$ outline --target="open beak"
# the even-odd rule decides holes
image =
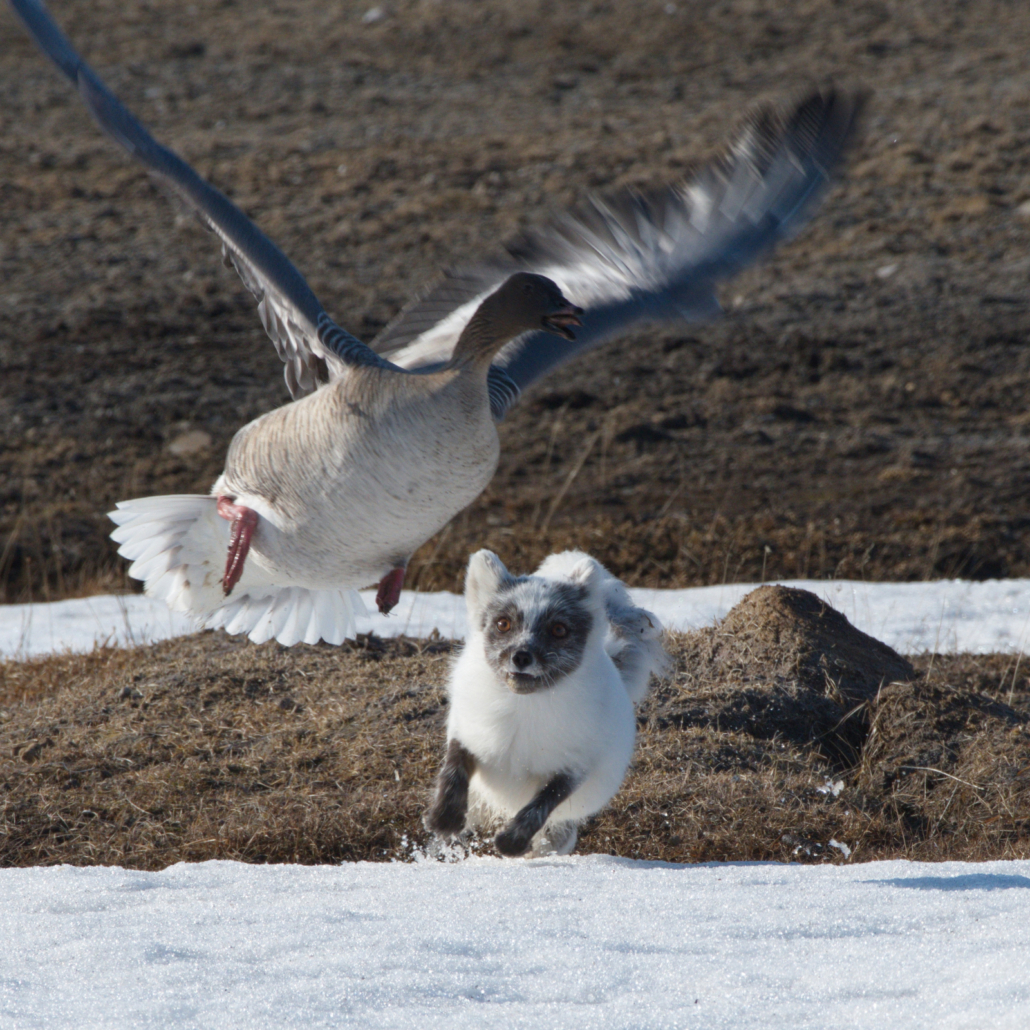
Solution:
[[[542,319],[542,325],[547,330],[563,337],[568,340],[575,340],[575,336],[569,327],[573,326],[578,327],[583,326],[580,317],[584,313],[582,308],[569,303]]]

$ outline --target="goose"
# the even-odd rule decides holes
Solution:
[[[230,443],[225,469],[208,494],[142,498],[117,503],[112,537],[147,593],[208,627],[246,634],[255,641],[340,643],[355,632],[355,617],[365,611],[356,589],[377,583],[376,604],[385,613],[397,603],[409,555],[484,490],[497,466],[499,447],[496,425],[529,386],[572,357],[647,323],[702,321],[720,314],[716,287],[796,233],[812,214],[856,132],[865,93],[827,85],[810,89],[788,106],[754,110],[720,153],[682,182],[649,191],[627,189],[589,198],[477,262],[446,271],[366,345],[333,321],[293,263],[229,199],[149,134],[76,52],[39,0],[9,0],[37,44],[71,82],[101,128],[179,197],[221,241],[223,255],[255,297],[261,322],[280,356],[292,401],[243,426]]]
[[[485,489],[499,461],[499,441],[491,410],[487,378],[492,359],[501,347],[523,332],[539,329],[570,339],[583,311],[566,300],[553,282],[535,273],[515,272],[477,307],[444,367],[420,374],[395,365],[363,345],[347,348],[349,371],[323,388],[260,416],[237,432],[230,444],[224,470],[208,496],[140,499],[121,503],[112,515],[123,555],[134,560],[130,573],[171,606],[230,629],[246,625],[252,637],[331,641],[352,627],[347,613],[338,614],[337,585],[380,582],[375,602],[383,613],[397,605],[409,555]]]

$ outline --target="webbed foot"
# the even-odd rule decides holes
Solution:
[[[229,496],[219,496],[217,503],[217,511],[220,517],[230,522],[230,538],[226,566],[222,582],[224,594],[229,595],[241,576],[253,533],[258,523],[258,513],[244,506],[237,504]]]
[[[406,567],[394,567],[379,582],[376,597],[376,602],[379,612],[386,615],[395,607],[399,600],[406,572]]]

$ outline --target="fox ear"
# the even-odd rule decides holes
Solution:
[[[484,549],[474,553],[469,560],[465,582],[465,594],[466,606],[471,622],[478,622],[478,615],[496,593],[506,584],[514,579],[496,554],[491,551]]]
[[[569,571],[568,580],[573,583],[584,587],[590,596],[600,594],[603,585],[604,569],[596,560],[589,556],[584,555]]]

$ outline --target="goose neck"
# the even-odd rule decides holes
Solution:
[[[455,345],[451,365],[455,367],[483,366],[487,367],[512,334],[499,326],[489,311],[484,311],[482,306],[469,321]]]

